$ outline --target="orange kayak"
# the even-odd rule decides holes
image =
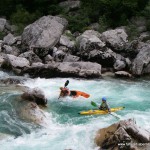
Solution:
[[[89,98],[90,96],[90,95],[84,92],[80,91],[71,90],[70,93],[69,97],[70,96],[75,98],[81,96],[85,98]]]

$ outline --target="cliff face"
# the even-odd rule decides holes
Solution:
[[[99,130],[96,135],[95,139],[95,143],[102,149],[106,149],[108,150],[112,149],[112,148],[116,150],[120,149],[125,150],[130,150],[134,149],[137,150],[150,149],[150,132],[142,128],[137,126],[136,122],[132,119],[127,119],[129,120],[124,120],[117,123],[113,124],[110,126]]]

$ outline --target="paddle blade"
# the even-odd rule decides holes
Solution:
[[[91,101],[91,105],[95,107],[99,107],[98,106],[95,102]]]
[[[65,83],[64,87],[65,87],[69,84],[69,80],[68,79]]]

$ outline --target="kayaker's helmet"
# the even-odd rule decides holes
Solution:
[[[107,100],[106,97],[102,97],[102,101],[106,101]]]
[[[60,90],[63,90],[63,87],[60,87]]]

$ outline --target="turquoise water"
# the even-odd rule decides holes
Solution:
[[[48,107],[44,110],[47,120],[48,125],[44,127],[37,126],[18,117],[17,106],[16,108],[15,102],[19,100],[19,96],[21,92],[14,88],[9,89],[9,87],[3,86],[1,84],[0,101],[0,132],[8,134],[9,136],[0,141],[1,150],[60,150],[68,149],[77,150],[96,150],[98,149],[94,143],[94,138],[98,129],[108,126],[118,121],[116,118],[110,115],[105,115],[83,116],[79,115],[78,112],[84,110],[94,109],[94,107],[90,105],[91,100],[97,102],[99,105],[101,102],[101,97],[106,96],[111,107],[125,106],[125,110],[116,112],[117,115],[122,119],[135,118],[138,125],[150,131],[150,123],[149,119],[150,107],[150,81],[146,80],[140,80],[136,81],[112,79],[95,80],[91,80],[69,79],[70,82],[68,86],[70,90],[79,90],[91,94],[91,96],[89,99],[81,98],[74,99],[70,98],[62,99],[58,100],[59,91],[59,87],[64,85],[64,84],[67,79],[55,78],[57,79],[41,79],[39,78],[32,81],[27,81],[23,84],[31,88],[38,87],[44,91],[45,95],[48,99]]]

